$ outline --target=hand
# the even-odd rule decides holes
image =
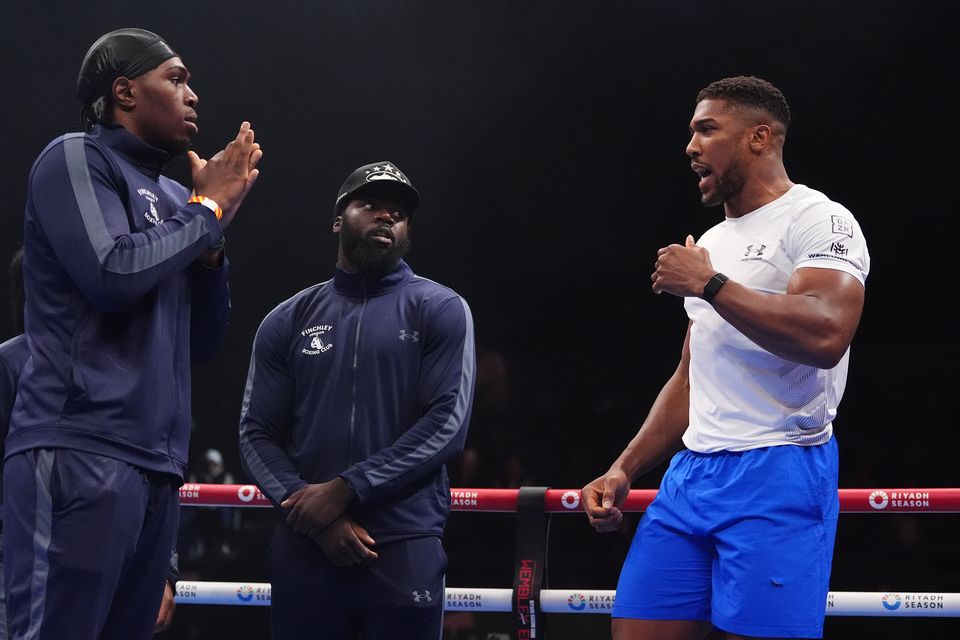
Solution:
[[[623,514],[619,507],[624,503],[629,492],[630,482],[626,475],[618,469],[612,469],[604,475],[596,479],[584,487],[581,491],[581,501],[590,523],[598,532],[607,532],[614,531],[619,528],[623,520]]]
[[[664,292],[683,297],[702,295],[704,287],[715,272],[707,249],[696,245],[692,236],[688,235],[684,245],[672,244],[659,250],[654,272],[651,277],[653,292],[659,294]]]
[[[166,580],[163,595],[159,611],[157,615],[156,624],[154,633],[156,633],[167,630],[172,623],[174,612],[176,607],[174,590],[170,582]]]
[[[327,558],[335,565],[342,566],[367,565],[377,559],[378,555],[372,548],[375,542],[365,529],[349,516],[343,515],[324,529],[314,538]]]
[[[286,521],[296,532],[315,539],[325,527],[342,515],[355,495],[342,478],[338,477],[330,481],[318,484],[310,484],[290,495],[280,506],[291,509]]]
[[[202,159],[193,151],[188,152],[195,193],[208,197],[217,202],[223,212],[220,222],[222,228],[226,228],[234,218],[240,205],[252,187],[259,175],[259,171],[256,167],[263,154],[260,145],[253,140],[255,136],[249,122],[243,121],[236,138],[209,160]]]

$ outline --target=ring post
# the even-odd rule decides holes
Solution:
[[[546,570],[547,546],[549,531],[549,518],[545,511],[545,498],[548,487],[520,487],[517,506],[517,531],[515,573],[511,600],[515,631],[515,640],[544,640],[545,622],[541,609],[540,597],[542,588],[546,586]]]

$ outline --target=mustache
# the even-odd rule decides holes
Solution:
[[[376,227],[368,232],[366,236],[379,236],[388,238],[392,241],[396,241],[395,236],[391,228],[388,225],[382,224]]]

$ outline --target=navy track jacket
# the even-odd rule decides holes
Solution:
[[[228,265],[209,270],[196,259],[223,239],[215,214],[201,204],[187,204],[189,189],[160,174],[169,154],[148,145],[121,127],[96,126],[89,134],[75,133],[56,138],[41,153],[30,171],[24,231],[25,326],[31,355],[23,370],[6,446],[6,455],[38,447],[70,448],[120,459],[143,469],[183,477],[187,459],[191,421],[190,362],[212,359],[222,339],[229,314]]]
[[[1,460],[5,440],[10,424],[11,415],[15,400],[21,371],[29,356],[29,351],[25,335],[21,334],[0,344],[0,458]],[[0,506],[3,502],[2,489],[3,485],[2,476],[2,465],[0,465]],[[2,509],[0,509],[0,519],[2,519]],[[2,522],[0,522],[0,531],[2,531]]]
[[[0,344],[0,451],[9,428],[12,411],[17,392],[19,377],[25,363],[30,355],[25,334],[20,334]]]
[[[255,338],[240,420],[240,449],[246,470],[274,505],[307,484],[324,482],[342,476],[358,494],[348,511],[380,543],[442,533],[451,504],[445,463],[464,448],[472,407],[476,369],[472,314],[465,300],[449,288],[415,275],[406,263],[402,261],[387,275],[374,276],[337,270],[333,279],[304,290],[277,306],[263,321]]]

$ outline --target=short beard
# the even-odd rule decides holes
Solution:
[[[410,249],[412,244],[409,238],[398,239],[394,237],[393,243],[386,246],[368,236],[363,236],[341,231],[343,253],[352,265],[360,272],[385,272],[391,270]]]
[[[742,190],[745,184],[745,180],[738,164],[734,164],[726,170],[722,176],[717,176],[716,181],[716,187],[711,195],[703,194],[701,201],[704,207],[711,207],[721,205],[729,201],[738,195]]]

